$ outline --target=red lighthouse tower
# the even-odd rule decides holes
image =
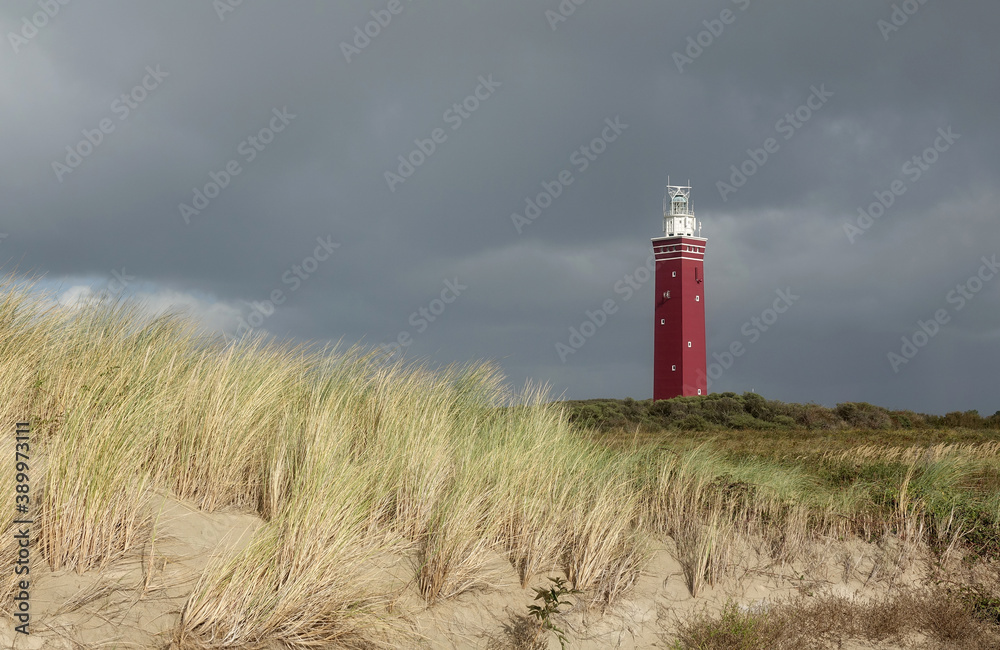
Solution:
[[[658,400],[682,396],[707,394],[707,363],[704,279],[703,263],[707,239],[700,237],[700,229],[690,204],[690,186],[670,186],[669,181],[664,202],[664,235],[651,240],[655,257],[654,360],[653,399]]]

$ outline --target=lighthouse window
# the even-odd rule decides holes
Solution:
[[[692,346],[692,342],[689,341],[688,343],[688,347],[691,348]]]
[[[676,277],[676,271],[673,271],[672,273],[672,277]]]
[[[702,394],[702,390],[700,389],[698,389],[698,395],[701,395]]]
[[[676,365],[672,365],[672,371],[676,371]]]
[[[696,302],[700,302],[700,296],[696,296]]]
[[[665,319],[661,319],[661,325],[665,325]]]

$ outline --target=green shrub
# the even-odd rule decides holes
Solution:
[[[904,411],[896,410],[889,413],[893,426],[896,428],[907,429],[916,428],[918,420],[916,414],[910,411]]]
[[[835,412],[845,423],[854,428],[863,429],[887,429],[892,427],[892,420],[887,409],[864,402],[849,402],[837,404]]]
[[[944,417],[945,426],[957,428],[961,427],[966,428],[976,429],[985,427],[985,423],[976,409],[963,412],[958,411],[947,413]]]
[[[706,419],[699,415],[689,415],[678,423],[678,428],[690,431],[707,431],[710,427],[709,423]]]
[[[647,410],[642,404],[630,397],[626,397],[620,404],[619,412],[622,418],[631,421],[638,421],[645,417]]]
[[[687,416],[691,409],[688,403],[681,401],[677,398],[673,398],[675,399],[669,400],[670,406],[669,418],[673,421],[677,421]]]
[[[1000,625],[1000,598],[983,587],[978,585],[963,585],[959,590],[960,599],[968,606],[975,617],[984,622],[993,625]]]
[[[712,618],[704,614],[683,625],[679,633],[679,637],[671,647],[675,650],[697,649],[702,650],[727,650],[732,649],[755,650],[769,647],[775,639],[774,632],[768,624],[768,614],[746,611],[730,600],[725,604],[718,618]]]
[[[745,412],[756,418],[765,419],[768,414],[767,400],[757,393],[746,392],[742,394]]]
[[[652,403],[648,410],[648,415],[655,417],[669,417],[671,413],[672,403],[670,400],[657,400]]]
[[[735,429],[758,430],[768,427],[769,423],[761,421],[746,413],[739,413],[728,418],[725,424],[728,428]]]
[[[772,420],[773,423],[780,426],[789,427],[793,427],[797,425],[796,420],[792,417],[788,415],[776,415]]]
[[[707,419],[712,422],[718,424],[725,424],[729,417],[745,413],[742,402],[738,399],[726,396],[719,396],[718,398],[705,400],[701,405]]]
[[[775,423],[755,418],[746,413],[742,413],[730,417],[724,425],[730,429],[745,430],[771,430],[779,428]]]
[[[831,429],[842,426],[842,422],[833,410],[817,404],[811,404],[802,405],[799,411],[795,416],[797,423],[802,426],[812,429]]]
[[[603,421],[603,415],[600,409],[593,405],[583,405],[571,411],[568,418],[570,422],[583,426],[590,427],[599,427]]]
[[[987,418],[981,417],[976,409],[963,412],[957,411],[947,413],[943,416],[933,415],[929,415],[925,416],[927,425],[940,428],[996,429],[1000,429],[1000,417],[996,414]]]
[[[977,411],[953,412],[943,416],[925,415],[908,410],[893,411],[864,402],[844,402],[831,409],[815,403],[799,404],[766,399],[757,393],[726,392],[701,396],[676,397],[668,400],[600,399],[564,402],[569,421],[580,426],[605,431],[620,429],[655,431],[679,427],[687,417],[698,416],[711,426],[739,429],[764,429],[801,427],[811,429],[838,429],[846,427],[861,429],[919,429],[928,427],[1000,430],[1000,411],[987,418],[981,417]]]

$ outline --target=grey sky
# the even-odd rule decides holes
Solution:
[[[997,126],[1000,5],[982,0],[783,2],[737,0],[614,3],[600,0],[350,2],[235,0],[162,2],[9,0],[0,7],[0,117],[1,260],[5,270],[39,273],[68,303],[114,281],[158,307],[187,305],[211,327],[233,334],[258,309],[260,328],[281,337],[381,344],[403,337],[406,355],[439,363],[496,358],[515,385],[531,378],[570,398],[651,396],[652,281],[630,288],[625,277],[644,265],[660,226],[665,177],[690,182],[708,246],[705,269],[709,356],[742,342],[745,353],[715,370],[712,391],[753,389],[775,399],[830,404],[853,399],[930,412],[1000,409],[997,386],[1000,280],[981,260],[1000,254]],[[582,347],[561,359],[556,346],[610,298],[617,309]],[[799,297],[766,331],[756,325],[781,289]],[[545,189],[559,195],[533,219],[512,219]],[[858,214],[878,199],[893,203],[870,222]],[[754,171],[741,187],[731,186],[733,167]],[[227,185],[213,198],[195,199],[212,181]],[[178,208],[206,204],[198,215]],[[282,305],[265,304],[278,289]]]

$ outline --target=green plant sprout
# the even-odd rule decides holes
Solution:
[[[558,627],[552,619],[552,615],[561,613],[559,610],[560,606],[573,604],[567,600],[562,600],[563,596],[580,593],[580,590],[567,588],[565,580],[561,578],[548,578],[553,584],[548,589],[540,588],[534,588],[536,595],[534,600],[543,600],[543,605],[528,605],[529,614],[537,619],[541,629],[551,631],[556,634],[562,648],[565,649],[567,641],[564,630]]]

